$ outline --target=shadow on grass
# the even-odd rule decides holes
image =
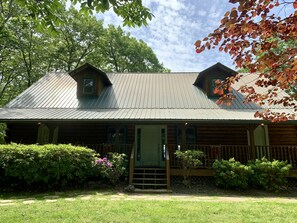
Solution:
[[[229,190],[217,188],[214,184],[210,182],[198,183],[192,183],[190,188],[186,187],[180,182],[176,182],[172,183],[172,193],[144,193],[146,194],[138,193],[128,193],[123,189],[127,186],[127,182],[123,182],[115,187],[105,183],[99,183],[90,187],[79,188],[73,189],[67,189],[59,191],[36,192],[29,191],[7,192],[0,192],[0,200],[12,200],[16,201],[21,200],[55,200],[69,198],[73,199],[91,196],[99,196],[102,198],[108,198],[112,196],[112,195],[131,196],[131,197],[140,195],[157,196],[173,196],[178,199],[179,196],[183,197],[187,196],[193,198],[193,197],[208,198],[215,198],[219,197],[223,199],[226,198],[236,198],[240,199],[257,198],[261,199],[270,198],[274,198],[297,199],[297,187],[285,188],[281,191],[277,192],[268,192],[263,190],[253,189],[244,190],[244,191]]]

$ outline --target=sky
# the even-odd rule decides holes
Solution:
[[[199,72],[219,62],[233,69],[236,69],[228,53],[219,52],[217,49],[206,50],[200,54],[196,54],[194,44],[196,40],[201,39],[205,37],[220,25],[220,21],[223,17],[226,11],[230,10],[234,5],[227,0],[143,0],[143,4],[150,9],[154,16],[147,26],[133,28],[127,27],[121,27],[126,31],[136,38],[144,41],[152,48],[160,62],[167,68],[174,72]],[[98,15],[98,18],[103,19],[106,27],[109,23],[118,26],[122,26],[122,19],[110,11],[103,14]]]

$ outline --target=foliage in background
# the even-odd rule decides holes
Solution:
[[[5,138],[6,134],[5,129],[6,131],[6,124],[4,123],[0,123],[0,144],[4,144],[5,142]]]
[[[183,184],[186,186],[190,186],[190,174],[192,169],[197,167],[201,165],[202,163],[201,159],[204,155],[204,153],[202,151],[198,150],[193,150],[179,151],[179,150],[175,152],[176,157],[179,159],[181,168],[183,171]]]
[[[71,185],[76,185],[84,183],[89,178],[94,177],[98,174],[98,170],[95,164],[95,153],[93,150],[82,147],[78,147],[70,145],[52,145],[50,144],[41,146],[37,145],[8,144],[10,145],[0,145],[0,185],[3,187],[15,187],[25,189],[55,188],[59,188]]]
[[[98,164],[99,170],[101,175],[106,178],[114,185],[118,182],[121,176],[123,176],[126,170],[126,166],[127,162],[126,158],[126,154],[112,153],[107,154],[109,155],[108,158],[104,157],[97,160],[96,159],[97,166]]]
[[[91,14],[80,13],[72,7],[66,10],[65,5],[59,8],[59,16],[64,22],[55,24],[55,31],[48,29],[39,29],[39,22],[27,16],[30,11],[27,7],[21,7],[14,2],[15,6],[10,9],[11,18],[5,22],[0,31],[0,106],[4,105],[30,86],[48,72],[55,71],[70,71],[87,62],[107,72],[169,72],[158,60],[155,54],[149,46],[141,40],[135,39],[118,27],[111,26],[104,28],[102,20],[98,20]]]
[[[288,165],[286,161],[280,161],[276,160],[272,161],[266,160],[268,159],[264,157],[261,159],[256,159],[255,161],[251,161],[247,164],[252,168],[253,172],[253,176],[251,178],[251,184],[256,187],[263,188],[266,190],[273,191],[277,191],[281,189],[285,184],[286,186],[287,181],[286,177],[288,176],[291,166],[289,163]]]
[[[297,52],[296,44],[297,28],[297,1],[275,0],[229,0],[230,3],[236,4],[231,11],[226,12],[220,26],[202,40],[198,40],[195,44],[197,53],[200,53],[206,49],[211,49],[217,47],[222,51],[229,53],[238,68],[248,69],[254,76],[256,80],[255,85],[250,84],[246,84],[236,89],[245,95],[245,101],[255,103],[261,106],[266,103],[270,105],[277,104],[293,107],[297,110],[297,90],[287,96],[277,99],[279,92],[285,91],[289,91],[297,86],[297,62],[296,58]],[[242,77],[238,75],[235,77],[230,77],[218,84],[217,91],[222,96],[217,103],[229,103],[233,101],[235,97],[232,93],[230,86]],[[256,111],[255,116],[268,120],[278,122],[296,118],[293,113],[280,113],[269,110]],[[230,89],[229,94],[223,94],[224,90]],[[266,90],[256,90],[260,87]]]
[[[252,168],[248,166],[246,166],[237,161],[236,162],[234,158],[232,158],[228,160],[217,160],[213,163],[213,167],[215,171],[214,179],[216,185],[223,188],[240,189],[247,189],[249,185],[249,179],[253,172]]]
[[[61,8],[65,7],[66,0],[44,0],[40,1],[32,0],[0,0],[0,32],[7,22],[14,18],[23,16],[35,21],[38,25],[40,29],[54,29],[55,26],[67,22],[60,17],[60,12]],[[70,0],[67,2],[80,8],[80,13],[92,15],[95,12],[99,13],[99,12],[103,13],[111,9],[120,17],[122,17],[123,21],[123,25],[136,26],[147,25],[147,21],[152,19],[152,14],[149,9],[143,6],[141,0],[87,0],[89,1],[81,0]],[[14,14],[13,11],[14,8],[22,8],[26,10],[26,14]]]

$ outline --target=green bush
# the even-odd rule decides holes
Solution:
[[[89,177],[93,177],[97,174],[95,162],[95,151],[82,147],[78,147],[70,145],[54,145],[50,144],[46,145],[30,145],[10,144],[8,145],[0,145],[0,177],[2,185],[11,186],[15,185],[25,187],[32,189],[43,188],[56,188],[68,185],[76,185],[85,182]]]
[[[275,160],[271,162],[264,157],[261,159],[257,159],[254,161],[250,161],[248,164],[252,169],[254,173],[252,177],[251,178],[251,184],[256,187],[263,188],[266,190],[274,191],[278,191],[280,188],[286,184],[286,176],[288,176],[291,166],[289,163],[288,165],[286,161],[281,161]]]
[[[197,167],[202,164],[201,160],[200,160],[204,155],[204,153],[202,151],[198,150],[188,150],[184,151],[176,151],[175,154],[178,159],[179,159],[181,168],[183,169],[183,184],[186,186],[190,186],[190,173],[193,168]]]
[[[226,188],[241,189],[246,189],[248,188],[249,178],[253,172],[252,168],[248,166],[246,166],[237,161],[236,162],[234,158],[232,158],[228,160],[216,160],[213,165],[213,167],[215,171],[214,180],[215,178],[215,184],[220,187]]]

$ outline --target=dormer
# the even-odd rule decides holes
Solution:
[[[194,83],[194,85],[198,87],[204,91],[207,95],[209,97],[219,97],[219,95],[213,93],[216,86],[216,80],[224,80],[228,77],[229,77],[233,76],[237,74],[237,72],[231,69],[220,63],[216,63],[216,64],[200,72],[197,78]]]
[[[70,72],[69,73],[72,78],[77,82],[77,96],[78,98],[83,97],[92,97],[99,96],[105,87],[112,85],[106,73],[102,71],[87,63],[80,67]]]

